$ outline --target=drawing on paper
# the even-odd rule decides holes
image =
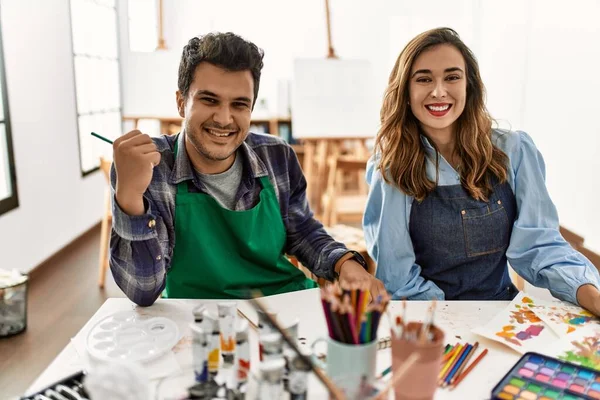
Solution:
[[[539,317],[554,331],[561,337],[570,334],[583,327],[589,325],[595,325],[600,329],[600,320],[591,313],[583,308],[562,303],[548,303],[540,302],[531,307]]]
[[[487,324],[474,330],[475,333],[503,343],[521,353],[529,351],[539,351],[558,338],[555,334],[536,313],[533,308],[537,302],[531,297],[520,293],[504,310],[499,313]]]
[[[585,327],[577,330],[561,340],[554,346],[554,350],[552,355],[560,359],[579,365],[598,370],[600,370],[600,329],[594,325],[588,325]]]

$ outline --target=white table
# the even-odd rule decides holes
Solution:
[[[435,399],[489,399],[492,388],[521,356],[507,347],[495,342],[470,333],[471,329],[486,323],[509,304],[505,301],[447,301],[438,303],[435,322],[446,334],[446,343],[480,341],[480,348],[489,348],[489,353],[482,361],[455,390],[437,389]],[[178,376],[165,379],[160,385],[160,398],[164,399],[175,398],[178,390],[185,392],[185,388],[193,381],[191,365],[191,348],[188,340],[191,336],[189,324],[193,319],[191,310],[200,303],[209,303],[216,304],[216,301],[171,299],[159,300],[151,307],[141,308],[124,298],[113,298],[107,300],[76,336],[79,340],[85,336],[94,323],[115,312],[134,309],[148,315],[169,317],[177,323],[184,337],[182,345],[178,347],[175,357],[183,370]],[[262,298],[264,303],[270,308],[286,314],[285,318],[296,317],[300,318],[299,331],[299,338],[306,338],[308,343],[327,334],[327,330],[318,289],[314,289]],[[29,389],[29,394],[84,368],[72,340]],[[430,302],[408,301],[408,320],[418,320],[423,318]],[[315,377],[311,376],[309,384],[309,399],[327,399],[326,390]],[[378,351],[378,373],[391,365],[391,350]],[[256,315],[248,301],[241,301],[238,308],[256,322]],[[251,329],[250,341],[253,351],[252,368],[257,366],[257,336]],[[389,335],[388,319],[382,318],[379,333],[380,338]],[[390,306],[392,315],[401,314],[401,302],[392,302]],[[157,381],[152,381],[152,393],[154,398]]]

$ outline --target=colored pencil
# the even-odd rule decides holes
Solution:
[[[455,383],[451,386],[451,390],[452,390],[457,387],[460,382],[464,379],[483,358],[488,352],[488,349],[485,349],[466,369],[458,378]]]
[[[446,375],[448,371],[454,364],[459,354],[462,350],[464,345],[460,344],[459,344],[456,349],[454,353],[449,359],[443,368],[440,372],[438,378],[441,381]]]
[[[113,144],[113,141],[105,137],[94,132],[91,132],[91,135],[110,144]]]
[[[474,353],[476,352],[479,345],[479,342],[475,342],[475,343],[467,355],[466,358],[459,369],[451,380],[450,385],[454,384],[460,375],[467,365]]]
[[[449,385],[451,379],[453,378],[460,367],[473,347],[471,344],[467,344],[467,345],[459,357],[458,360],[450,371],[445,378],[443,383],[442,384],[443,388]]]
[[[451,346],[450,350],[445,354],[442,360],[442,364],[444,364],[453,356],[459,345],[458,341],[454,346]]]

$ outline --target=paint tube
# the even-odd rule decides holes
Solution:
[[[231,365],[234,363],[235,357],[236,337],[235,324],[237,313],[237,303],[233,301],[217,303],[220,329],[220,348],[224,363]]]
[[[247,320],[243,319],[238,319],[236,329],[236,352],[237,374],[237,382],[239,386],[247,382],[250,369],[250,348],[248,340],[248,331],[249,325]]]
[[[259,339],[263,349],[263,361],[275,359],[283,359],[283,339],[280,333],[276,332],[262,335]]]
[[[209,374],[214,377],[218,374],[220,362],[220,340],[219,319],[207,310],[204,310],[203,315],[203,320],[202,325],[205,332],[210,333],[210,338],[208,348],[209,349],[208,356],[208,364]]]
[[[259,367],[261,379],[258,392],[259,394],[258,399],[280,399],[283,394],[283,388],[282,381],[285,363],[282,357],[278,359],[270,359],[261,362]]]
[[[310,369],[311,371],[310,365],[306,364],[302,358],[292,350],[292,354],[290,354],[289,370],[288,386],[288,390],[290,394],[290,400],[307,400],[307,395],[308,380]],[[300,347],[301,353],[308,358],[312,357],[312,352],[310,348],[304,347]]]
[[[257,310],[258,320],[258,328],[259,338],[263,335],[272,333],[276,331],[270,324],[266,316],[261,310]],[[263,349],[262,344],[259,340],[259,358],[261,362],[263,359]],[[268,310],[268,314],[274,319],[278,316],[276,312],[272,310]]]
[[[283,345],[283,353],[286,363],[283,381],[284,390],[289,391],[288,383],[289,383],[288,379],[290,370],[289,365],[292,358],[295,353],[293,349],[284,340]],[[298,330],[299,320],[297,317],[291,324],[284,329],[286,333],[293,342],[296,343],[298,339]]]
[[[209,381],[208,362],[208,334],[196,323],[191,323],[190,325],[192,332],[192,339],[193,361],[195,381],[199,383],[205,383]]]

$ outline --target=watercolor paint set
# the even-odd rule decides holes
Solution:
[[[522,356],[519,360],[495,387],[492,392],[492,399],[513,400],[553,400],[600,399],[600,372],[537,353],[529,352]]]

